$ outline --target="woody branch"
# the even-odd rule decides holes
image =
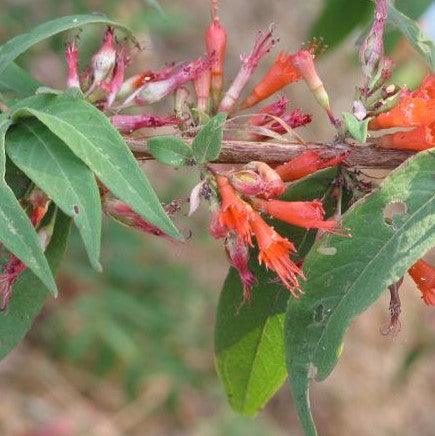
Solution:
[[[270,164],[286,162],[295,157],[308,150],[313,150],[317,151],[324,157],[330,157],[339,153],[348,152],[348,156],[345,161],[347,165],[366,168],[387,169],[392,169],[398,166],[410,156],[410,153],[396,150],[380,149],[373,143],[357,146],[346,143],[331,143],[311,142],[303,144],[296,142],[279,143],[273,142],[252,142],[246,141],[224,140],[222,144],[221,152],[219,158],[214,162],[225,164],[247,163],[251,161],[262,161]],[[149,152],[145,141],[141,140],[129,140],[130,147],[135,156],[139,159],[154,159]]]

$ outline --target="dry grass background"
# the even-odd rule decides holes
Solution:
[[[171,383],[163,373],[146,383],[135,401],[127,403],[119,386],[109,380],[95,379],[87,373],[50,358],[44,349],[26,340],[0,364],[0,434],[7,436],[93,435],[232,435],[225,428],[225,421],[232,418],[232,413],[222,401],[222,394],[213,387],[212,394],[199,391],[193,387],[184,389],[179,407],[171,413],[163,406],[168,397]],[[413,366],[408,377],[400,380],[399,373],[407,354],[412,350],[425,349],[426,344],[435,341],[435,312],[421,303],[414,285],[407,278],[402,289],[402,331],[396,338],[386,338],[379,332],[388,322],[388,297],[387,292],[364,314],[354,322],[348,333],[342,357],[337,367],[327,381],[313,386],[312,397],[314,412],[318,420],[321,436],[435,436],[435,354],[428,353]],[[281,40],[280,47],[295,50],[302,42],[321,4],[319,0],[292,1],[288,0],[221,0],[221,19],[230,33],[227,78],[237,71],[239,52],[249,49],[255,30],[275,21]],[[192,24],[180,34],[164,39],[140,35],[147,48],[142,57],[145,65],[156,65],[162,61],[181,60],[202,51],[202,34],[208,15],[207,0],[180,0],[175,2],[161,1],[163,6],[176,6],[191,18]],[[219,289],[225,276],[226,266],[221,247],[217,244],[195,245],[200,239],[194,234],[191,244],[175,249],[167,248],[167,256],[179,263],[187,265],[210,295],[209,317],[212,317]],[[353,40],[322,60],[319,67],[337,112],[348,108],[359,74],[349,55],[353,47]],[[241,420],[236,435],[301,435],[286,385],[254,422]],[[303,131],[307,138],[328,139],[333,133],[321,112],[314,104],[303,85],[296,85],[287,91],[292,103],[314,114],[314,123]],[[51,84],[60,86],[63,81],[63,61],[49,51],[35,53],[32,63],[33,72],[47,82],[46,71],[49,64]],[[204,328],[208,331],[208,353],[195,355],[191,365],[201,365],[209,371],[213,368],[212,343],[212,318]],[[134,2],[119,2],[116,15],[127,18],[140,5]],[[196,219],[198,224],[205,225],[205,214]],[[256,74],[257,78],[267,65],[267,60]],[[95,0],[95,9],[101,9],[102,3]],[[35,14],[50,15],[36,8]],[[154,180],[162,176],[154,171]]]

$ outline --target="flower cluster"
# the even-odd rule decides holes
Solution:
[[[266,222],[262,215],[269,216],[292,225],[308,229],[321,229],[327,232],[338,232],[338,222],[334,219],[326,220],[321,200],[305,201],[284,201],[277,199],[286,189],[285,182],[298,178],[326,167],[335,165],[344,159],[344,156],[323,160],[316,151],[309,151],[277,169],[287,168],[280,173],[262,162],[251,162],[241,169],[214,175],[219,199],[219,206],[213,203],[210,233],[217,239],[224,238],[230,264],[238,270],[243,287],[244,300],[250,299],[252,287],[255,283],[255,277],[249,269],[249,249],[254,246],[252,238],[255,238],[258,249],[258,262],[275,272],[285,287],[298,299],[301,291],[298,278],[305,278],[301,269],[290,258],[296,251],[294,244],[286,238],[279,235],[273,227]],[[300,161],[306,162],[305,169],[297,174],[291,171],[292,167],[297,169]]]
[[[377,144],[383,148],[404,150],[405,151],[420,151],[435,147],[435,74],[431,74],[424,79],[421,85],[416,91],[412,92],[405,89],[400,92],[400,96],[398,102],[393,108],[388,111],[378,115],[370,121],[369,126],[370,130],[376,130],[394,128],[408,128],[408,130],[400,131],[382,136],[376,139]]]

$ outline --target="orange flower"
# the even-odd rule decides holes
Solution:
[[[260,264],[264,263],[267,268],[275,271],[287,289],[289,289],[295,298],[299,298],[298,292],[302,292],[299,285],[297,276],[305,278],[302,272],[290,258],[289,254],[295,251],[294,245],[287,239],[282,237],[271,227],[255,212],[251,218],[251,226],[256,238],[259,250],[259,260]]]
[[[431,74],[426,76],[421,85],[417,90],[410,94],[414,97],[420,97],[428,99],[435,99],[435,74]]]
[[[435,119],[435,99],[428,99],[427,97],[403,95],[396,106],[388,112],[382,113],[369,122],[369,128],[372,130],[376,130],[397,127],[417,127],[428,124]]]
[[[428,305],[432,305],[435,306],[435,268],[428,263],[422,259],[419,259],[408,271],[408,272],[416,284],[418,288],[421,292],[423,301]]]
[[[290,161],[275,168],[276,171],[284,182],[294,181],[313,173],[321,169],[338,165],[348,156],[348,153],[344,153],[340,155],[329,158],[324,158],[316,151],[310,150],[303,153]]]
[[[302,202],[298,201],[291,202],[276,200],[271,200],[267,201],[256,199],[254,205],[263,212],[289,224],[308,229],[316,228],[325,230],[331,232],[337,228],[337,220],[324,220],[325,213],[321,201],[318,200]]]
[[[292,55],[288,55],[281,51],[276,58],[275,62],[266,74],[256,86],[250,96],[246,99],[242,105],[242,108],[249,108],[272,95],[284,87],[291,83],[299,80],[302,78],[293,66],[291,62]]]
[[[218,175],[216,178],[217,183],[222,202],[219,214],[219,223],[224,226],[229,231],[233,231],[239,235],[245,243],[252,245],[251,236],[251,229],[250,222],[253,211],[251,207],[238,196],[234,189],[230,184],[228,178],[223,176]]]
[[[393,134],[388,134],[377,139],[379,146],[383,148],[404,150],[405,151],[420,151],[435,147],[435,122],[433,122],[426,126],[422,126],[412,130],[403,132],[397,132]]]

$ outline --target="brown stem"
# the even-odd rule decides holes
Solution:
[[[317,150],[322,156],[327,157],[348,151],[349,155],[346,159],[347,165],[365,168],[391,169],[398,166],[413,154],[395,150],[387,150],[376,147],[374,143],[367,144],[363,146],[356,146],[345,143],[305,143],[307,144],[293,143],[255,142],[244,141],[226,140],[222,142],[221,152],[219,157],[214,163],[228,164],[245,163],[252,161],[260,161],[272,164],[283,163],[297,156],[307,150]],[[147,147],[145,140],[135,140],[133,139],[128,141],[131,149],[137,158],[142,159],[152,159]]]

